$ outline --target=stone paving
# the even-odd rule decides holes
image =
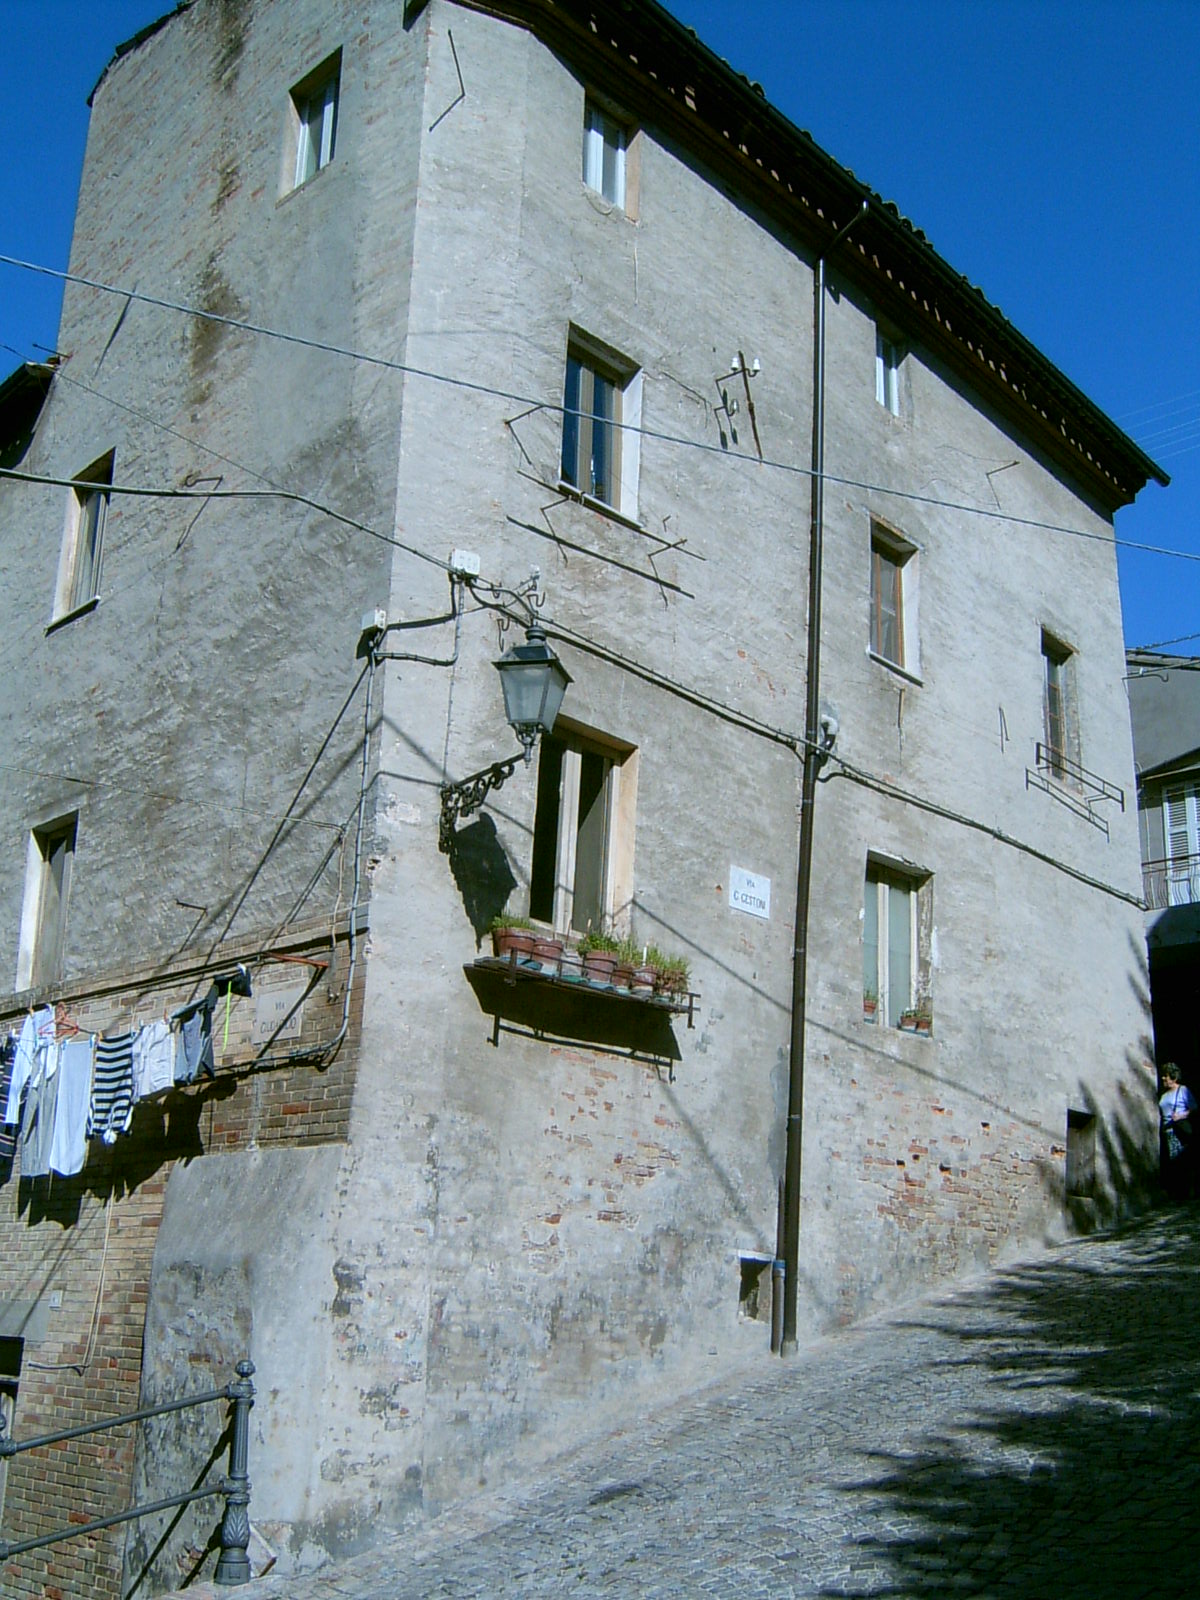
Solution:
[[[667,1412],[641,1416],[623,1430],[561,1459],[536,1482],[455,1508],[424,1530],[302,1579],[268,1576],[237,1592],[193,1584],[188,1600],[239,1594],[255,1600],[460,1600],[478,1596],[713,1596],[1062,1597],[1180,1597],[1200,1594],[1200,1567],[1191,1530],[1200,1511],[1200,1209],[1160,1213],[1117,1234],[1078,1242],[814,1344],[787,1362],[764,1355]]]

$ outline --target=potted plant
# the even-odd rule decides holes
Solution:
[[[690,969],[688,960],[681,956],[668,956],[656,949],[653,953],[653,964],[657,971],[656,992],[661,996],[670,997],[687,992]]]
[[[534,954],[534,930],[532,922],[528,918],[503,914],[494,917],[490,925],[494,955],[498,958],[509,958],[515,949],[518,958],[529,957]]]
[[[598,931],[594,931],[589,928],[579,940],[577,948],[582,958],[584,977],[594,983],[607,985],[611,983],[614,969],[616,965],[620,942],[615,936]]]
[[[658,975],[656,963],[651,960],[651,947],[645,945],[639,950],[635,947],[633,968],[629,986],[632,992],[645,997],[654,994]]]
[[[543,972],[553,975],[560,975],[564,951],[564,940],[553,932],[541,929],[535,929],[533,939],[533,956],[541,965]]]
[[[878,1001],[877,993],[873,989],[864,988],[863,997],[863,1014],[865,1022],[875,1023],[877,1019]]]
[[[932,1008],[928,999],[921,999],[916,1006],[904,1009],[899,1018],[899,1028],[904,1031],[930,1035],[932,1028]]]
[[[641,949],[635,945],[631,939],[626,938],[618,942],[616,963],[612,975],[612,981],[616,987],[630,989],[632,985],[635,970],[640,965]]]

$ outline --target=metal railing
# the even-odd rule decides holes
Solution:
[[[250,1538],[249,1505],[251,1487],[247,1469],[249,1412],[254,1403],[253,1362],[244,1360],[237,1363],[238,1382],[178,1400],[144,1408],[104,1420],[21,1441],[0,1436],[0,1459],[128,1424],[222,1400],[232,1403],[232,1421],[228,1475],[217,1482],[102,1518],[13,1544],[0,1540],[0,1561],[32,1550],[206,1498],[222,1494],[226,1501],[220,1529],[220,1552],[214,1577],[217,1584],[232,1586],[246,1583],[251,1577],[248,1549]]]
[[[1099,801],[1108,801],[1117,804],[1123,813],[1125,809],[1124,790],[1069,758],[1063,752],[1039,740],[1036,745],[1034,769],[1026,768],[1026,789],[1035,787],[1047,793],[1109,836],[1108,821],[1094,809]]]
[[[1143,897],[1148,909],[1155,910],[1187,905],[1200,904],[1200,855],[1191,854],[1186,856],[1147,861],[1143,863]]]

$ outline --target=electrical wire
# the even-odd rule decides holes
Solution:
[[[101,487],[104,494],[143,498],[175,500],[197,499],[207,501],[225,499],[236,500],[281,499],[297,503],[425,561],[444,571],[450,571],[449,562],[435,557],[307,495],[296,491],[273,487],[264,489],[202,489],[189,487],[157,489],[143,486],[104,483]],[[49,487],[61,487],[94,492],[98,486],[94,480],[66,478],[23,472],[17,469],[0,467],[0,478]]]
[[[578,408],[404,362],[221,314],[180,302],[121,287],[0,253],[0,263],[227,327],[231,329],[349,359],[476,394],[559,415],[585,416]],[[826,483],[1000,521],[1013,525],[1078,537],[1150,553],[1200,561],[1200,555],[1116,538],[1113,534],[1074,528],[1040,519],[1011,516],[999,510],[961,503],[827,473],[823,474]],[[814,476],[812,468],[673,434],[640,425],[613,422],[612,427],[645,439],[806,478]]]
[[[889,780],[840,758],[819,740],[809,741],[805,735],[774,727],[740,712],[704,692],[682,685],[650,667],[540,615],[538,620],[548,637],[556,638],[603,659],[725,721],[731,722],[758,736],[791,749],[798,757],[810,746],[837,764],[847,778],[925,811],[987,835],[1009,847],[1051,866],[1085,885],[1143,910],[1143,899],[1091,875],[986,822],[912,793]],[[500,604],[487,606],[508,616],[513,621],[523,620],[510,608]]]

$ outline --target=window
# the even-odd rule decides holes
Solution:
[[[870,860],[866,870],[863,924],[863,998],[877,997],[879,1020],[887,1026],[899,1027],[902,1014],[919,1009],[928,1010],[930,995],[931,879]]]
[[[632,843],[637,761],[632,747],[563,729],[561,719],[554,734],[541,737],[530,883],[530,916],[563,932],[609,929],[627,910],[632,891]]]
[[[585,184],[615,206],[626,209],[626,161],[628,136],[626,127],[589,100],[585,105],[582,174]]]
[[[1078,766],[1078,738],[1074,712],[1074,697],[1073,688],[1074,670],[1073,651],[1043,630],[1041,638],[1044,688],[1044,731],[1045,765],[1059,779],[1068,777],[1071,764]]]
[[[561,481],[583,495],[632,518],[636,516],[640,440],[637,431],[641,418],[641,375],[620,359],[574,337],[568,347],[564,387],[564,409],[561,460]]]
[[[1193,781],[1164,789],[1162,801],[1168,862],[1167,903],[1171,906],[1192,904],[1200,897],[1193,890],[1196,875],[1200,867],[1200,790]]]
[[[895,417],[900,415],[900,367],[902,359],[902,350],[900,344],[877,326],[876,331],[875,377],[877,402]]]
[[[77,814],[33,830],[30,836],[18,961],[17,988],[38,987],[57,980],[62,972],[70,875],[76,840]]]
[[[104,532],[109,499],[109,489],[113,481],[114,455],[110,452],[76,475],[77,487],[71,491],[60,563],[54,610],[56,620],[71,615],[98,599]]]
[[[340,51],[333,55],[291,91],[291,133],[295,154],[289,189],[299,188],[331,161],[334,153],[340,68]]]
[[[871,522],[870,645],[871,653],[892,666],[915,673],[917,667],[916,604],[916,548],[901,536],[877,522]]]
[[[770,1323],[772,1306],[772,1259],[766,1256],[742,1254],[739,1259],[739,1301],[738,1314],[740,1319]]]

